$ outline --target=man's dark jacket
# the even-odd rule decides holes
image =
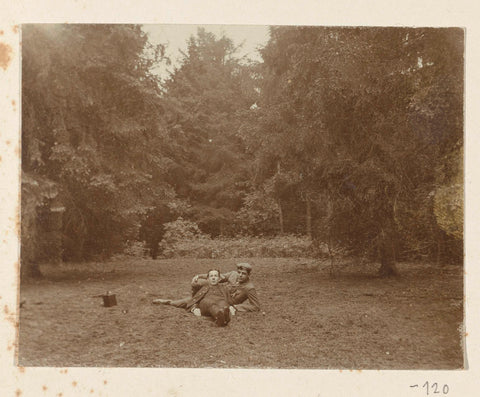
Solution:
[[[194,305],[196,305],[205,297],[212,287],[218,287],[222,294],[225,300],[229,305],[233,305],[233,300],[230,294],[228,289],[225,285],[219,284],[216,286],[204,285],[188,302],[186,308],[187,310],[191,310]]]

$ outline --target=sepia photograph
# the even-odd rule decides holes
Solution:
[[[24,367],[73,367],[382,370],[466,370],[464,260],[464,165],[465,29],[461,27],[350,26],[25,23],[21,27],[21,221],[17,365]]]

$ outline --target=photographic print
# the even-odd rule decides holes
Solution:
[[[416,27],[110,24],[23,24],[21,54],[21,261],[19,312],[18,365],[25,367],[107,367],[434,370],[465,369],[464,338],[464,28]]]

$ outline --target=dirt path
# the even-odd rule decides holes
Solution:
[[[309,260],[249,258],[254,267],[252,278],[257,288],[265,314],[257,313],[240,314],[225,328],[218,328],[207,318],[197,318],[181,309],[152,305],[153,294],[168,298],[189,296],[189,280],[193,275],[214,267],[227,271],[233,269],[235,260],[206,260],[184,259],[168,260],[120,259],[104,265],[93,264],[74,267],[46,268],[47,280],[24,283],[21,288],[21,299],[26,301],[20,312],[20,333],[19,364],[25,366],[261,367],[284,368],[389,369],[450,369],[463,367],[461,342],[463,311],[463,276],[461,267],[443,267],[440,271],[425,265],[399,264],[401,278],[394,280],[385,280],[374,277],[374,268],[365,268],[362,275],[353,267],[344,267],[336,278],[330,277],[326,268]],[[92,297],[109,290],[117,294],[118,306],[107,308],[101,307],[101,299]]]

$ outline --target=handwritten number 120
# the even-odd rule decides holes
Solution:
[[[435,394],[439,394],[443,393],[444,395],[448,394],[449,390],[449,386],[446,384],[444,384],[440,392],[439,387],[439,386],[437,382],[430,384],[427,380],[422,387],[426,389],[426,394],[429,395],[430,393]]]

